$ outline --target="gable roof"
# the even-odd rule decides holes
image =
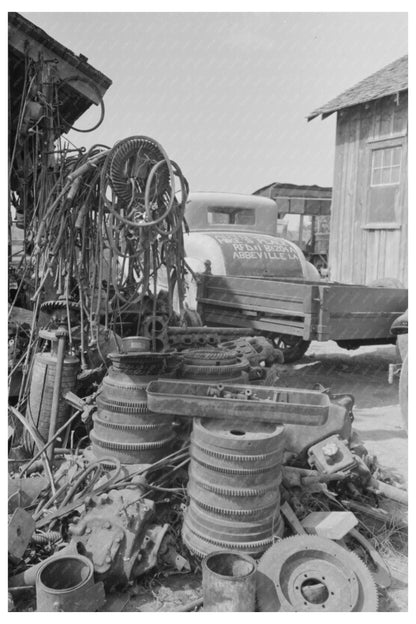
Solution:
[[[307,117],[308,122],[309,121],[322,114],[322,119],[341,109],[377,99],[403,91],[408,90],[408,56],[406,55],[391,63],[363,80],[326,104],[312,112]]]

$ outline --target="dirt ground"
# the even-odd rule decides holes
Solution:
[[[397,361],[395,346],[379,347],[363,347],[355,351],[342,350],[333,342],[312,344],[307,354],[299,362],[281,367],[279,385],[312,389],[316,382],[330,388],[335,393],[349,393],[355,396],[355,418],[354,427],[360,435],[370,453],[377,456],[380,464],[396,473],[407,483],[407,463],[408,453],[407,436],[402,428],[400,410],[398,403],[398,382],[397,377],[392,385],[388,384],[388,368],[390,363]],[[153,579],[148,587],[139,585],[133,595],[114,595],[106,604],[104,611],[172,611],[184,604],[198,598],[200,594],[200,580],[192,574],[183,576],[175,575],[165,578]],[[379,611],[407,612],[407,557],[405,552],[387,552],[384,556],[392,575],[392,584],[389,589],[380,591]],[[403,507],[404,518],[407,510]]]

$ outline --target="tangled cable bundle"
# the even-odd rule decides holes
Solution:
[[[33,305],[38,308],[41,298],[52,299],[57,296],[66,301],[77,300],[80,307],[81,325],[88,330],[88,344],[97,344],[99,328],[112,329],[122,335],[139,333],[146,316],[158,314],[161,284],[164,288],[162,297],[167,319],[173,317],[173,295],[179,301],[179,316],[183,315],[184,279],[187,269],[184,259],[183,231],[187,228],[184,213],[189,187],[178,165],[169,158],[163,147],[154,140],[144,136],[134,136],[117,142],[112,149],[102,145],[95,145],[77,157],[65,153],[55,162],[53,175],[49,174],[48,191],[43,202],[38,204],[26,229],[28,239],[34,242],[29,264],[34,279]],[[85,345],[82,338],[81,351],[85,351]],[[126,323],[126,313],[130,324]]]

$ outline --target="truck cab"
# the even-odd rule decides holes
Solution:
[[[277,206],[273,200],[259,196],[208,192],[190,193],[186,208],[185,217],[191,233],[184,238],[186,261],[195,273],[210,273],[214,275],[239,276],[262,278],[282,278],[319,280],[319,274],[306,260],[300,248],[292,242],[277,236]],[[195,305],[195,288],[189,283],[187,302],[192,309]]]

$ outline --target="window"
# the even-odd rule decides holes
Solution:
[[[209,207],[207,213],[208,223],[214,225],[255,225],[255,213],[254,209],[239,208],[231,207],[214,207],[216,208]]]
[[[399,139],[392,139],[394,140],[383,141],[382,145],[376,147],[374,144],[370,147],[369,162],[370,171],[369,174],[368,204],[365,228],[386,229],[390,229],[397,226],[396,207],[400,185],[403,146]]]
[[[371,187],[398,184],[400,179],[400,174],[402,150],[402,146],[396,146],[382,149],[375,149],[372,154],[371,181]]]

